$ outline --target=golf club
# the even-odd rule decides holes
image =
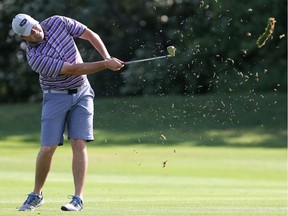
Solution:
[[[149,61],[161,59],[172,57],[176,56],[175,55],[176,48],[173,46],[168,46],[167,49],[168,55],[161,56],[149,58],[137,60],[125,62],[125,65],[137,63]]]

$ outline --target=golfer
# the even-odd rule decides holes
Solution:
[[[12,21],[12,28],[15,33],[26,42],[26,54],[28,63],[35,72],[39,74],[39,79],[43,94],[41,125],[41,146],[36,161],[35,179],[33,192],[29,194],[27,199],[19,209],[19,211],[26,211],[33,210],[44,203],[43,192],[43,187],[50,169],[52,158],[57,146],[63,145],[64,140],[63,135],[66,127],[68,138],[71,143],[73,155],[72,168],[75,190],[73,195],[71,195],[72,201],[60,208],[64,211],[81,211],[83,208],[83,192],[88,163],[88,159],[86,147],[86,143],[93,140],[93,125],[94,103],[93,105],[94,94],[86,75],[107,69],[118,71],[124,66],[124,62],[115,58],[111,58],[104,44],[101,39],[97,34],[81,23],[73,19],[62,16],[53,16],[48,18],[40,23],[26,14],[17,14]],[[89,41],[96,50],[100,53],[104,60],[86,63],[83,63],[81,56],[74,41],[74,38],[80,38]]]

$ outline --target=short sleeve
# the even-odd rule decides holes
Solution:
[[[71,36],[76,37],[77,37],[81,36],[87,27],[83,24],[76,20],[66,17],[62,16],[64,17],[62,17],[65,24],[67,30]]]
[[[59,74],[61,70],[64,63],[64,61],[53,58],[47,56],[41,55],[36,55],[30,58],[28,57],[28,63],[34,71],[40,74],[45,77],[49,77],[56,78]]]

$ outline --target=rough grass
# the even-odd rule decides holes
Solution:
[[[79,215],[287,215],[287,157],[286,150],[287,132],[286,95],[269,94],[263,95],[213,95],[201,97],[159,97],[106,99],[96,100],[95,111],[95,142],[89,145],[90,164],[86,183],[85,198],[85,210]],[[39,145],[40,104],[21,104],[17,105],[1,105],[0,110],[0,186],[1,190],[0,201],[0,216],[25,215],[72,215],[60,211],[60,206],[68,201],[66,196],[73,193],[73,183],[71,173],[71,152],[68,142],[56,151],[52,169],[45,187],[45,205],[30,213],[17,212],[16,208],[23,202],[33,186],[35,158]],[[167,161],[164,168],[163,161]]]

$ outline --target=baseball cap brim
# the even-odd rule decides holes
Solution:
[[[32,24],[33,23],[29,23],[23,33],[22,36],[29,36],[31,33],[31,31],[34,25],[38,23]]]

